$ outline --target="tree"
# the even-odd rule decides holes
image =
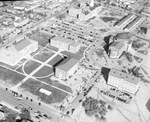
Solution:
[[[146,43],[141,43],[137,40],[135,40],[134,42],[133,40],[132,47],[136,49],[143,47],[145,44]]]
[[[28,109],[24,108],[22,108],[20,115],[21,119],[28,120],[30,120],[31,119],[30,112]]]
[[[101,120],[105,120],[107,119],[103,116],[101,116]]]
[[[130,63],[131,61],[132,63],[133,59],[132,54],[131,54],[127,52],[125,52],[124,55]]]
[[[108,105],[108,107],[106,107],[110,110],[113,110],[112,106]]]
[[[61,14],[56,17],[56,18],[60,20],[64,19],[65,17],[66,19],[66,15],[65,14]]]
[[[14,114],[8,114],[5,119],[7,122],[15,122],[16,120],[16,115]]]

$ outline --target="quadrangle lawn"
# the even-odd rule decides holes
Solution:
[[[45,82],[53,86],[55,86],[65,91],[72,93],[72,89],[68,86],[62,84],[58,82],[60,81],[55,81],[57,80],[54,81],[49,78],[51,77],[48,77],[44,78],[39,78],[37,79]]]
[[[33,76],[38,77],[48,76],[53,73],[53,68],[47,66],[43,66],[41,69],[36,72]]]
[[[63,101],[68,95],[68,94],[59,90],[48,85],[42,83],[36,80],[29,78],[31,79],[29,79],[19,87],[24,89],[24,90],[29,92],[33,94],[34,95],[38,96],[41,100],[42,101],[49,104],[55,103],[59,103]],[[42,93],[38,91],[42,88],[45,89],[51,92],[52,94],[49,96],[43,93]]]
[[[42,62],[44,62],[51,57],[54,53],[49,51],[50,52],[41,53],[34,56],[34,59],[36,59]]]
[[[29,74],[34,70],[40,66],[41,64],[32,60],[28,60],[24,66],[24,69],[25,73]]]

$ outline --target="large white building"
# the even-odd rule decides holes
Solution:
[[[121,90],[134,94],[136,93],[139,87],[140,82],[140,78],[138,78],[134,76],[120,71],[115,69],[111,69],[109,73],[107,84],[111,85],[112,86],[116,87]]]
[[[13,66],[17,64],[18,62],[38,49],[38,42],[24,38],[25,39],[23,39],[18,42],[13,43],[13,45],[8,46],[4,47],[3,46],[0,50],[1,53],[0,54],[0,61]]]
[[[50,44],[51,42],[51,45],[56,47],[60,49],[61,50],[65,50],[73,53],[77,52],[80,48],[80,42],[69,39],[61,36],[57,36],[53,38],[52,37]]]
[[[79,60],[78,60],[74,58],[68,58],[64,60],[61,64],[56,67],[55,76],[60,79],[65,80],[66,79],[75,72],[76,69],[78,68]]]

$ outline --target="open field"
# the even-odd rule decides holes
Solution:
[[[49,45],[48,44],[47,48],[52,50],[56,52],[59,50],[59,49],[53,46]]]
[[[17,68],[16,71],[17,71],[24,74],[23,69],[22,71],[23,66],[21,66]]]
[[[107,22],[114,21],[118,21],[118,19],[114,17],[108,17],[104,16],[106,17],[101,17],[102,20],[107,23]]]
[[[15,72],[8,69],[4,68],[0,66],[0,80],[1,84],[8,85],[9,86],[13,86],[17,84],[25,78],[25,76],[21,74]]]
[[[33,56],[39,52],[43,49],[42,47],[38,46],[38,50],[30,54],[32,56]]]
[[[56,102],[59,103],[63,101],[68,94],[52,87],[48,85],[42,83],[36,80],[29,78],[31,79],[29,79],[19,87],[23,88],[25,91],[28,91],[34,95],[38,96],[40,100],[44,102],[49,104],[56,103]],[[39,92],[40,88],[46,89],[47,90],[51,92],[51,95],[49,96],[43,93]]]
[[[34,40],[38,42],[40,46],[44,47],[49,43],[49,39],[53,36],[52,35],[48,35],[43,33],[37,32],[33,34],[32,34],[30,38],[33,40]]]
[[[32,60],[30,60],[27,62],[26,63],[24,66],[24,71],[28,74],[29,74],[34,70],[41,65],[41,64]]]
[[[53,72],[53,68],[47,66],[43,66],[40,70],[36,72],[33,76],[38,77],[43,77],[51,75]]]
[[[38,79],[47,83],[53,86],[55,86],[59,88],[68,92],[72,93],[72,89],[69,87],[60,83],[59,82],[59,81],[54,80],[56,81],[54,81],[49,78],[51,77],[47,77],[45,78],[38,78]]]
[[[50,51],[48,52],[44,52],[36,55],[35,54],[34,59],[40,60],[38,61],[44,62],[51,57],[54,53]]]

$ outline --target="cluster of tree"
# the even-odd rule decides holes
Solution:
[[[106,106],[106,102],[105,102],[101,100],[99,101],[91,97],[88,98],[87,97],[85,101],[83,101],[82,106],[84,107],[85,111],[85,112],[88,116],[92,116],[98,114],[96,115],[102,116],[106,115],[107,110]]]
[[[20,114],[12,113],[6,113],[6,116],[4,120],[0,122],[24,122],[31,121],[32,122],[29,110],[25,108],[22,108],[21,113]]]
[[[143,47],[145,44],[146,43],[142,43],[139,41],[135,40],[132,42],[132,46],[135,50],[136,49]]]
[[[132,62],[133,60],[133,55],[128,52],[124,51],[123,54],[129,62]]]
[[[66,16],[65,14],[61,14],[55,17],[60,20],[61,20],[67,17]]]
[[[103,49],[99,49],[95,51],[97,55],[101,58],[103,57],[104,50]]]

